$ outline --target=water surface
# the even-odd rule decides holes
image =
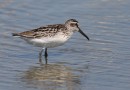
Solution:
[[[0,89],[3,90],[58,90],[120,90],[129,90],[130,86],[130,38],[130,12],[129,8],[130,2],[129,0],[86,0],[82,1],[80,0],[76,0],[72,1],[68,0],[63,1],[59,0],[55,1],[51,0],[41,0],[37,1],[35,0],[0,0],[0,55]],[[42,65],[38,64],[38,54],[41,48],[36,47],[29,45],[21,39],[12,37],[10,33],[16,32],[20,32],[28,30],[39,27],[44,25],[58,23],[63,23],[69,18],[74,18],[78,20],[81,28],[89,37],[91,41],[87,41],[83,36],[76,32],[71,39],[64,45],[59,47],[53,48],[48,50],[49,55],[48,60],[49,65]]]

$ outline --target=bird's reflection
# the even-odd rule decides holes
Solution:
[[[40,88],[39,87],[43,89],[44,90],[55,90],[59,89],[60,90],[62,89],[65,90],[63,89],[67,90],[65,89],[70,90],[77,90],[77,89],[80,84],[79,76],[74,75],[72,72],[71,68],[61,65],[55,64],[44,64],[46,65],[42,65],[38,67],[31,67],[28,71],[24,72],[24,74],[22,80],[24,80],[24,83],[25,81],[27,85],[31,85],[32,87],[36,87]]]

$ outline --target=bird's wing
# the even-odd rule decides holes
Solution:
[[[32,30],[19,33],[13,33],[13,36],[18,36],[28,38],[37,38],[44,37],[53,36],[57,33],[58,29],[59,31],[61,27],[63,30],[64,26],[65,25],[60,24],[56,24],[54,25],[49,25],[37,28],[38,29],[34,29]]]

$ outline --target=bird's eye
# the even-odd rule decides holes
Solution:
[[[71,27],[75,27],[76,25],[76,23],[71,23],[70,25]]]

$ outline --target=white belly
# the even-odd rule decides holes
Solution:
[[[46,37],[38,38],[27,40],[26,39],[27,42],[36,46],[50,48],[60,46],[64,44],[71,36],[72,34],[68,36],[62,35],[63,34],[59,35],[61,34],[57,35],[53,37]]]

